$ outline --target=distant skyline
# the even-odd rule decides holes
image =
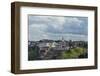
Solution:
[[[76,40],[80,41],[78,40],[87,41],[88,39],[88,17],[83,17],[67,16],[41,16],[43,15],[39,16],[33,15],[29,15],[28,18],[29,23],[28,21],[29,32],[28,30],[29,34],[28,32],[29,38],[28,36],[30,42],[31,41],[36,41],[44,39],[57,40],[61,40],[62,35],[63,36],[65,40]]]

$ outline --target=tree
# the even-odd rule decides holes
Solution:
[[[73,44],[72,45],[72,40],[70,40],[69,43],[69,51],[71,49]]]

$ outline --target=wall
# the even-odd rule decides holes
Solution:
[[[10,72],[10,64],[11,56],[10,58],[11,52],[11,42],[10,37],[11,39],[10,35],[11,37],[11,17],[10,12],[11,14],[10,10],[11,12],[10,7],[11,9],[10,4],[12,2],[16,0],[2,0],[0,2],[0,76],[17,76],[17,75],[15,75],[11,73]],[[99,60],[99,66],[98,70],[84,70],[78,71],[58,72],[46,73],[30,74],[24,74],[18,75],[19,76],[86,76],[84,75],[91,76],[100,76],[99,73],[100,75],[100,59]],[[83,5],[98,6],[99,8],[99,13],[98,18],[100,15],[100,1],[98,0],[17,0],[18,1],[22,1],[35,2],[39,2],[50,3],[65,4],[70,4],[79,5]],[[100,35],[98,37],[98,44],[100,41]],[[100,29],[99,31],[100,27],[99,29],[100,26],[97,27],[99,28],[98,31],[100,33]],[[100,51],[98,52],[100,55]],[[100,18],[97,19],[100,20]],[[100,24],[100,22],[97,23]],[[100,57],[100,56],[99,54],[99,59]],[[100,50],[100,49],[97,49],[99,50]],[[100,44],[99,45],[100,47]]]

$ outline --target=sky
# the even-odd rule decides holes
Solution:
[[[29,15],[28,18],[28,34],[29,38],[28,36],[29,41],[38,41],[44,39],[57,40],[61,40],[62,36],[65,40],[72,40],[77,41],[81,40],[83,41],[87,41],[88,37],[88,17],[83,17],[67,16],[47,16],[43,15],[45,16],[41,15]]]

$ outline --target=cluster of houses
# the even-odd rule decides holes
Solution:
[[[70,49],[70,48],[79,47],[83,47],[87,46],[87,42],[83,41],[70,41],[72,40],[68,41],[64,40],[63,36],[61,40],[51,40],[45,39],[38,41],[29,41],[28,44],[29,47],[32,48],[38,47],[38,49],[34,49],[38,51],[39,57],[41,59],[45,59],[43,58],[48,59],[49,59],[53,57],[57,57],[57,55],[59,55],[62,51],[66,51]]]

